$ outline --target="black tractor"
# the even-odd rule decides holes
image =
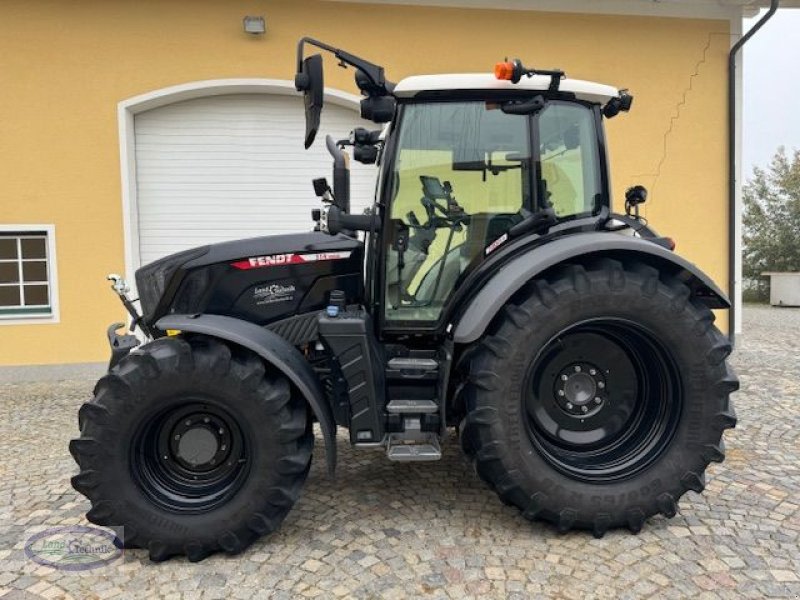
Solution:
[[[109,369],[79,412],[80,435],[69,447],[80,468],[72,486],[91,500],[88,521],[117,529],[124,547],[147,548],[153,561],[184,554],[193,562],[219,550],[234,554],[278,527],[299,496],[311,464],[315,421],[323,438],[328,469],[335,472],[337,427],[346,428],[354,448],[384,448],[389,461],[433,461],[441,458],[441,440],[454,430],[475,471],[506,503],[518,507],[526,518],[547,520],[560,530],[587,529],[597,536],[620,526],[637,533],[651,515],[675,516],[679,499],[688,490],[703,491],[706,466],[724,459],[723,432],[737,423],[729,396],[739,385],[726,361],[732,346],[715,326],[713,310],[730,308],[728,299],[708,277],[675,253],[673,240],[657,235],[639,214],[648,192],[638,185],[626,193],[624,214],[612,213],[604,121],[630,109],[634,98],[624,90],[566,78],[562,71],[528,69],[519,60],[497,64],[494,74],[417,76],[392,84],[378,65],[307,37],[298,46],[296,88],[304,94],[307,148],[314,142],[323,103],[322,55],[304,56],[305,47],[316,46],[355,70],[363,118],[381,125],[377,130],[355,129],[348,140],[326,139],[334,163],[332,189],[324,179],[313,182],[322,207],[314,211],[315,231],[207,245],[163,258],[136,271],[138,308],[120,277],[113,284],[133,320],[127,333],[116,323],[108,331],[112,354]],[[364,214],[350,214],[348,160],[379,165],[375,204]]]

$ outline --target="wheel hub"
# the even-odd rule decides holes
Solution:
[[[626,477],[644,468],[662,452],[674,431],[681,405],[680,377],[670,354],[663,349],[651,332],[632,322],[613,318],[588,320],[564,329],[545,344],[530,364],[526,387],[525,404],[531,441],[548,461],[570,477],[586,481],[606,480]]]
[[[203,471],[211,469],[225,461],[231,445],[229,427],[217,416],[205,413],[196,413],[185,416],[174,426],[170,439],[170,452],[179,463],[186,468],[195,471]]]
[[[562,410],[571,416],[583,418],[600,410],[604,406],[606,395],[606,381],[603,372],[597,366],[582,362],[570,364],[562,370],[556,380],[555,396],[558,404]]]
[[[208,463],[212,460],[218,449],[218,445],[215,437],[212,432],[204,428],[194,428],[190,430],[180,439],[178,447],[178,458],[194,466],[198,467]]]
[[[173,512],[203,512],[213,508],[238,491],[248,471],[249,444],[239,424],[228,411],[212,402],[201,402],[188,398],[182,402],[174,402],[172,406],[155,415],[141,426],[132,447],[132,468],[142,491],[163,508]]]

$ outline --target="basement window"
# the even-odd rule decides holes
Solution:
[[[0,322],[10,320],[15,323],[27,319],[51,322],[57,319],[57,308],[55,288],[54,231],[52,226],[0,226]]]

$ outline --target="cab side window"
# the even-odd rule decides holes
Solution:
[[[549,201],[560,218],[594,212],[597,195],[601,193],[600,168],[594,114],[589,108],[574,104],[551,102],[538,116],[541,185],[545,201]]]

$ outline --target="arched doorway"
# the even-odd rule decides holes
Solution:
[[[323,116],[320,137],[310,150],[303,150],[304,121],[303,104],[291,82],[278,80],[225,80],[194,83],[167,88],[120,103],[126,254],[129,276],[141,265],[171,253],[208,243],[262,235],[311,230],[310,209],[320,206],[311,189],[311,179],[330,175],[331,161],[324,144],[324,135],[328,133],[341,140],[356,126],[371,126],[358,116],[358,97],[334,90],[326,91],[327,107]],[[376,169],[354,163],[352,177],[353,210],[359,212],[372,201]]]

